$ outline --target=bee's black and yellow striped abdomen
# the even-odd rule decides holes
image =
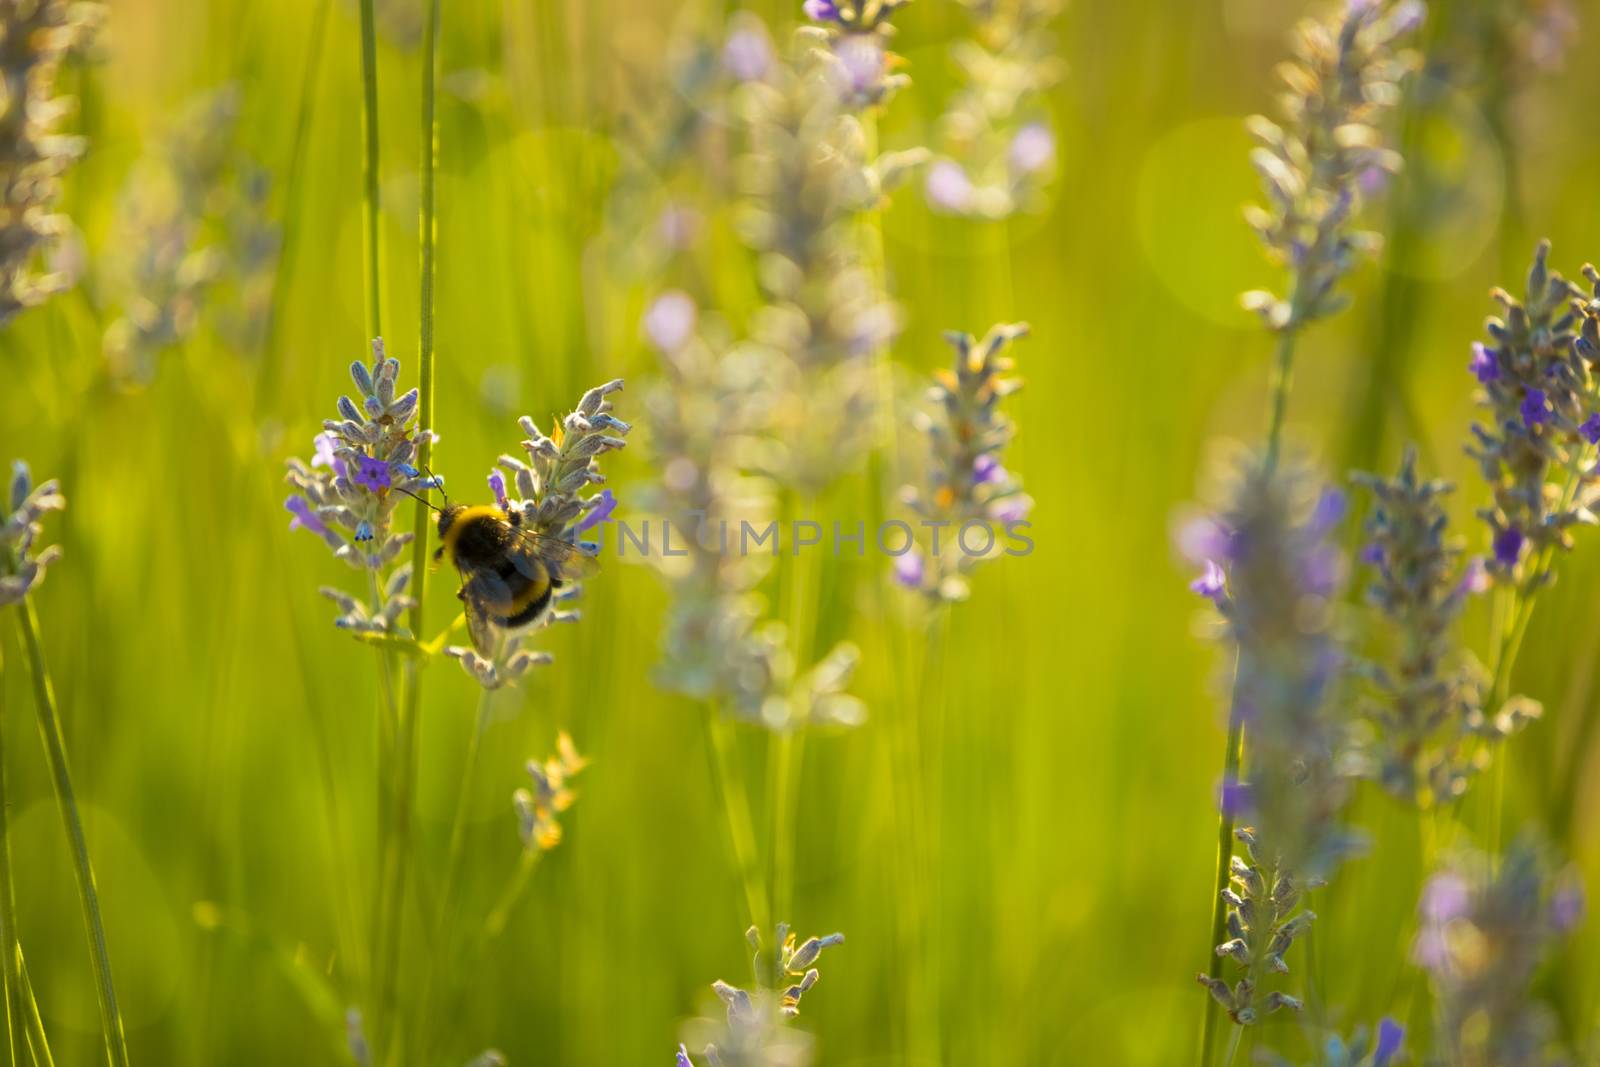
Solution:
[[[512,594],[507,616],[495,620],[500,626],[515,628],[533,622],[549,604],[556,584],[545,567],[532,560],[531,568],[526,559],[521,565],[508,560],[501,565],[498,572]]]
[[[470,584],[472,574],[493,574],[498,580],[493,597],[484,595],[482,585],[477,589],[482,607],[496,625],[511,629],[533,622],[547,608],[559,583],[537,554],[528,550],[525,541],[504,510],[491,505],[448,507],[439,520],[441,547]]]

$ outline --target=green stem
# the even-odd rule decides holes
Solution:
[[[456,924],[452,910],[464,849],[465,831],[473,784],[476,779],[482,740],[492,715],[492,689],[482,689],[474,728],[470,737],[451,825],[444,878],[434,922],[433,961],[425,974],[416,1022],[420,1039],[416,1047],[423,1058],[431,1054],[432,1049],[421,1042],[432,1042],[433,995],[440,974],[449,974],[454,963],[452,948]]]
[[[363,173],[364,187],[364,270],[367,310],[367,333],[369,338],[382,337],[381,298],[381,235],[379,151],[378,90],[374,0],[359,0],[363,92],[362,125],[364,141]]]
[[[34,1067],[54,1067],[53,1059],[20,946],[17,947],[17,956],[20,982],[25,1011],[24,1017],[28,1044]]]
[[[738,757],[728,724],[720,708],[713,703],[707,710],[707,721],[712,751],[715,761],[722,803],[736,862],[739,867],[751,924],[762,930],[772,930],[772,919],[763,887],[756,855],[754,833],[743,776],[739,769]]]
[[[421,119],[420,211],[419,384],[417,465],[425,470],[430,468],[435,395],[434,292],[436,265],[436,196],[438,36],[441,12],[440,0],[431,0],[424,29]],[[384,987],[380,1005],[392,1005],[400,955],[409,866],[412,856],[412,810],[417,771],[422,674],[427,662],[419,656],[406,661],[404,704],[399,720],[396,748],[397,778],[393,799],[395,836],[383,894],[383,912],[386,970],[378,976]],[[410,625],[413,635],[422,632],[425,609],[429,507],[420,499],[416,505],[413,528]],[[387,1048],[388,1062],[398,1053],[399,1022],[384,1019],[379,1035],[395,1034],[395,1042]],[[371,163],[376,164],[375,121],[375,95],[370,103],[374,118],[368,146]],[[364,42],[371,11],[371,0],[362,0]],[[378,277],[374,272],[370,294],[376,318]],[[370,206],[376,211],[375,183],[369,182]],[[375,94],[375,77],[370,76],[368,94]],[[371,238],[376,252],[377,235],[375,218]]]
[[[484,925],[483,938],[489,940],[499,936],[504,930],[514,909],[524,895],[531,876],[543,852],[538,847],[524,847],[517,869],[495,906],[490,911]]]
[[[129,1062],[123,1025],[117,1003],[96,886],[69,769],[54,696],[39,641],[37,614],[31,599],[24,597],[19,607],[18,621],[33,680],[40,732],[50,766],[55,793],[69,843],[84,924],[89,944],[108,1062],[114,1067],[127,1067]]]
[[[4,690],[0,687],[0,974],[4,984],[6,1018],[12,1067],[24,1067],[25,1027],[25,1010],[20,968],[20,936],[16,921],[15,896],[9,837],[9,799],[6,789],[4,730]],[[0,656],[0,677],[3,677],[3,656]]]
[[[773,902],[773,921],[792,921],[794,855],[796,846],[796,812],[805,738],[802,726],[787,729],[772,740],[773,771],[769,776],[769,809],[772,821],[771,862],[769,899]],[[788,624],[794,664],[798,673],[808,669],[812,661],[818,590],[814,556],[800,548],[788,572],[789,586],[787,601]],[[814,498],[806,495],[794,507],[791,521],[808,518],[815,510]]]
[[[436,109],[436,87],[438,72],[438,37],[441,13],[440,0],[431,0],[424,33],[423,52],[421,199],[419,218],[420,268],[419,316],[419,345],[418,466],[426,471],[430,465],[435,397],[435,286],[437,243],[436,197],[436,165],[438,149],[438,127]],[[416,503],[414,525],[412,591],[415,601],[410,616],[413,635],[423,632],[428,543],[429,506],[421,500]]]
[[[942,601],[935,605],[928,622],[917,680],[916,698],[911,705],[911,728],[921,734],[913,743],[916,781],[928,784],[917,789],[915,800],[922,829],[916,838],[925,904],[917,913],[922,925],[920,940],[923,1016],[915,1030],[921,1062],[943,1063],[943,1030],[941,952],[944,944],[943,917],[943,887],[944,765],[947,695],[942,676],[946,658],[951,620],[951,603]]]
[[[1275,471],[1281,454],[1282,436],[1286,418],[1288,396],[1292,385],[1294,352],[1298,331],[1294,326],[1288,326],[1279,332],[1277,346],[1269,380],[1272,407],[1264,456],[1264,469],[1269,476]]]
[[[804,737],[802,729],[792,727],[771,738],[772,768],[768,778],[771,819],[770,866],[769,898],[773,903],[774,918],[778,921],[789,921],[793,897],[791,881],[793,868],[795,825],[795,781],[798,777],[798,766],[803,750]]]
[[[1211,929],[1206,955],[1208,960],[1207,976],[1214,980],[1221,977],[1224,959],[1214,949],[1227,939],[1227,906],[1222,895],[1229,885],[1235,825],[1233,812],[1228,804],[1219,804],[1218,843]],[[1223,775],[1224,786],[1238,780],[1242,763],[1243,743],[1243,708],[1237,689],[1237,662],[1235,668],[1235,686],[1230,706]],[[1205,1067],[1211,1065],[1216,1032],[1220,1021],[1220,1004],[1208,994],[1202,1030],[1200,1063]]]
[[[1243,1026],[1235,1024],[1229,1043],[1223,1067],[1231,1067],[1241,1046],[1244,1030]]]
[[[1547,582],[1555,560],[1556,544],[1545,545],[1535,561],[1531,577],[1522,589],[1511,592],[1506,610],[1510,623],[1497,645],[1492,680],[1490,714],[1497,714],[1509,698],[1512,672],[1530,623],[1537,593]],[[1504,752],[1496,758],[1491,791],[1490,822],[1488,836],[1490,857],[1497,857],[1501,846],[1506,773]],[[1568,476],[1557,505],[1557,513],[1564,513],[1572,507],[1581,479],[1578,471],[1588,463],[1588,449],[1572,452],[1568,465]]]

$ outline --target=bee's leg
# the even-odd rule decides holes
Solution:
[[[522,520],[521,508],[508,508],[506,511],[508,522],[513,527],[520,527]]]

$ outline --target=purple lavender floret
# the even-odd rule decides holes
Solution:
[[[1497,353],[1480,342],[1472,342],[1472,357],[1467,367],[1481,384],[1486,384],[1500,379],[1500,370]]]

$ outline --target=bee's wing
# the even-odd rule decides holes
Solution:
[[[496,624],[511,612],[512,593],[507,583],[494,572],[479,568],[467,575],[459,594],[463,604],[470,637],[476,650],[487,657],[493,655],[497,639]]]
[[[516,551],[511,554],[519,570],[529,577],[537,580],[543,577],[536,568],[542,565],[553,578],[564,581],[576,581],[593,575],[599,568],[598,561],[581,547],[556,538],[520,530],[517,533]]]

